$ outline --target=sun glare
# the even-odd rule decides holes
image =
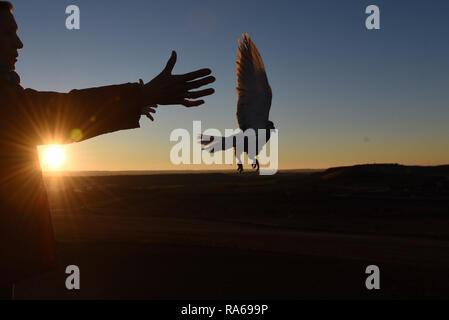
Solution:
[[[46,148],[44,152],[44,160],[50,169],[58,169],[64,161],[65,159],[65,152],[64,148],[58,145],[51,145]]]

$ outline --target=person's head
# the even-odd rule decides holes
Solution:
[[[13,8],[12,4],[6,1],[0,1],[0,64],[4,64],[10,68],[10,70],[14,70],[18,55],[18,50],[23,48],[23,44],[17,34],[18,27],[12,13]]]

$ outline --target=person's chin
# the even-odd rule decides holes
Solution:
[[[11,71],[15,71],[15,65],[17,61],[17,60],[14,59],[12,63],[10,63],[10,69]]]

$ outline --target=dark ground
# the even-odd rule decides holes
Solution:
[[[449,168],[425,169],[396,166],[363,166],[328,170],[323,173],[282,172],[272,176],[226,173],[167,174],[82,177],[71,176],[47,178],[47,182],[60,262],[60,267],[55,271],[17,285],[16,298],[111,299],[325,299],[430,298],[449,298]],[[81,291],[70,291],[65,288],[65,267],[71,264],[79,266],[81,273]],[[365,268],[372,264],[380,266],[381,290],[370,291],[365,288]]]

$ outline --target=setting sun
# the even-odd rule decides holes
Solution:
[[[52,146],[47,146],[45,150],[44,151],[44,160],[47,165],[50,169],[58,169],[64,161],[65,159],[65,149],[62,147],[58,145],[50,145]]]

